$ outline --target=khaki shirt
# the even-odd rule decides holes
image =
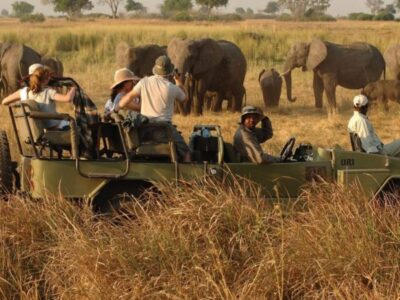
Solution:
[[[237,130],[234,136],[233,143],[234,148],[240,155],[243,160],[249,161],[260,164],[263,163],[276,161],[275,157],[271,156],[264,152],[260,144],[271,138],[273,136],[273,132],[271,123],[268,118],[264,118],[261,122],[261,128],[247,129],[242,123]]]

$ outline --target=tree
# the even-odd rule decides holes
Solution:
[[[5,17],[9,16],[9,13],[7,9],[2,9],[1,12],[1,16]]]
[[[34,8],[34,6],[26,2],[22,1],[17,1],[12,4],[12,7],[13,13],[16,17],[20,17],[31,14],[33,12]]]
[[[372,14],[374,14],[378,13],[381,9],[384,3],[384,1],[382,0],[366,0],[366,4],[368,8],[370,8]]]
[[[169,16],[174,13],[188,11],[193,7],[191,0],[164,0],[163,4],[161,6],[161,12],[163,16]]]
[[[118,14],[118,9],[119,5],[125,0],[98,0],[98,3],[104,5],[108,5],[110,7],[112,15],[113,18],[116,19]]]
[[[244,8],[242,7],[237,7],[235,10],[236,14],[240,15],[244,15],[246,12]]]
[[[84,10],[91,10],[93,7],[91,0],[42,0],[42,3],[46,4],[50,4],[54,5],[54,11],[57,12],[67,13],[68,17],[73,17],[80,16],[83,9]]]
[[[270,14],[274,14],[278,12],[280,8],[278,4],[278,2],[274,1],[270,1],[269,3],[268,1],[266,8],[265,7],[264,12]]]
[[[394,14],[392,15],[396,14],[395,4],[390,4],[386,5],[383,11],[388,14]]]
[[[207,15],[210,16],[211,12],[212,9],[215,8],[222,6],[226,6],[228,2],[228,0],[196,0],[196,4],[204,6],[207,8]]]
[[[326,10],[330,5],[330,0],[278,0],[277,2],[280,8],[281,7],[289,10],[295,18],[299,18],[303,17],[307,10],[311,9],[314,11],[319,12],[321,13],[326,11]]]
[[[136,13],[142,12],[146,12],[147,11],[146,7],[144,7],[142,3],[138,2],[133,1],[135,0],[127,0],[127,4],[125,6],[126,11],[132,11]]]
[[[254,14],[253,8],[252,10],[249,6],[246,10],[246,15],[249,16],[253,16]]]

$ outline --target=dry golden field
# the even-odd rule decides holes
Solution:
[[[361,197],[356,189],[345,190],[338,186],[328,184],[307,189],[301,197],[288,204],[267,202],[258,195],[257,188],[249,183],[238,182],[229,187],[218,186],[210,181],[177,188],[166,184],[159,187],[162,193],[161,202],[157,195],[150,195],[148,205],[132,208],[137,218],[114,222],[94,218],[89,207],[78,207],[58,197],[53,197],[34,202],[16,197],[0,204],[0,299],[288,299],[400,299],[400,231],[398,206],[382,208]],[[238,44],[249,61],[245,84],[248,104],[263,105],[257,78],[262,68],[273,67],[282,72],[282,63],[292,43],[319,37],[338,43],[365,41],[375,45],[383,52],[387,46],[400,40],[400,22],[359,22],[341,21],[329,23],[292,23],[269,21],[246,21],[235,23],[173,23],[149,20],[85,21],[70,22],[51,20],[41,24],[21,24],[14,20],[0,20],[0,41],[20,41],[47,55],[56,55],[64,62],[65,74],[76,79],[101,109],[107,98],[115,67],[114,49],[118,42],[125,41],[133,45],[151,43],[166,44],[175,35],[192,38],[209,37],[227,39]],[[297,98],[297,103],[287,103],[284,91],[279,110],[265,111],[273,121],[274,137],[264,148],[276,155],[288,137],[295,136],[299,142],[310,142],[315,146],[331,147],[336,144],[349,149],[347,122],[352,113],[351,99],[358,92],[338,88],[337,96],[340,112],[329,120],[325,111],[314,108],[311,73],[293,72],[293,93]],[[232,139],[239,115],[225,112],[221,114],[206,113],[203,117],[175,117],[175,121],[187,139],[193,125],[199,123],[221,124],[226,141]],[[400,136],[399,104],[390,102],[390,112],[385,112],[379,107],[372,108],[370,117],[384,143]],[[7,112],[3,106],[1,110],[2,126],[12,136]],[[250,201],[245,195],[249,189],[255,192]],[[261,38],[255,41],[253,33],[257,33]]]

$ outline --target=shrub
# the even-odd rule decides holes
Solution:
[[[370,14],[362,13],[352,13],[348,15],[348,19],[353,20],[373,20],[374,16]]]
[[[178,22],[192,21],[193,19],[188,12],[184,11],[180,12],[178,12],[172,16],[170,18],[171,21],[180,21]]]
[[[382,12],[374,16],[373,20],[386,21],[391,21],[395,19],[394,15],[390,13]]]
[[[45,21],[45,17],[42,13],[38,13],[36,14],[24,15],[20,17],[20,22],[25,22],[38,23],[43,22]]]

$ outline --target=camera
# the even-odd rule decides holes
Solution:
[[[178,76],[182,75],[180,74],[178,68],[174,68],[173,75]]]

